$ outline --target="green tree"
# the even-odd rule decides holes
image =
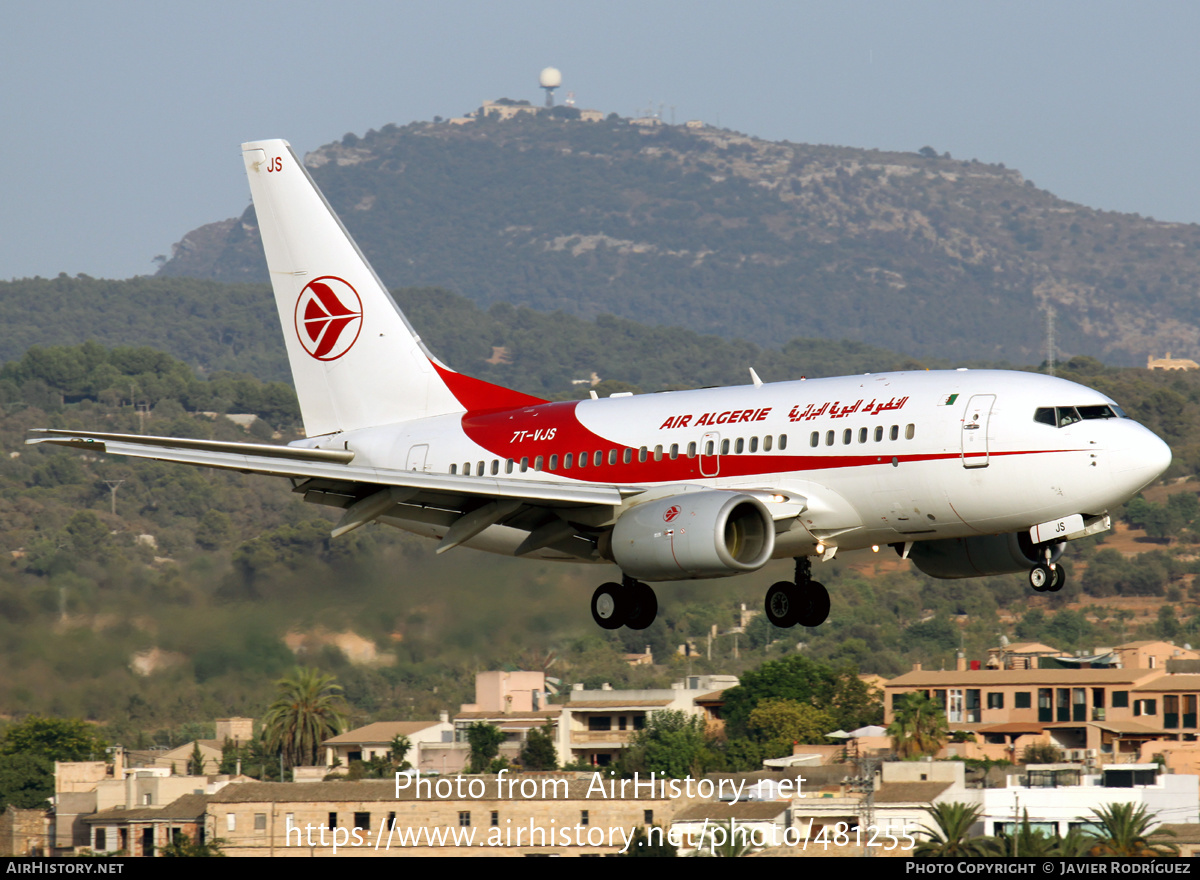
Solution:
[[[37,755],[16,754],[0,756],[0,812],[4,811],[9,805],[24,809],[37,809],[49,807],[48,799],[54,795],[53,762],[43,756]]]
[[[655,824],[653,832],[645,826],[638,826],[635,830],[628,847],[624,852],[618,853],[619,857],[635,858],[640,857],[666,857],[673,858],[677,856],[677,848],[668,841],[666,829]]]
[[[896,707],[892,724],[887,728],[892,740],[893,748],[900,757],[905,758],[934,754],[944,746],[948,738],[944,707],[924,692],[914,691],[903,696]]]
[[[200,749],[198,740],[193,742],[193,749],[187,765],[187,771],[188,775],[197,776],[204,775],[204,759]]]
[[[933,827],[922,826],[932,839],[922,842],[912,851],[915,857],[956,857],[977,856],[985,854],[987,844],[982,837],[971,838],[970,833],[973,826],[980,821],[982,806],[955,802],[934,804],[926,808],[933,822]]]
[[[654,772],[660,776],[680,779],[700,775],[707,755],[704,718],[675,710],[661,710],[650,715],[644,728],[634,734],[629,747],[621,759],[622,774]]]
[[[749,826],[739,825],[731,818],[728,823],[718,824],[709,829],[699,847],[694,854],[698,856],[709,856],[721,858],[743,857],[748,855],[753,851],[752,836]]]
[[[405,736],[401,734],[397,734],[391,742],[388,756],[394,770],[399,771],[405,770],[411,768],[411,763],[406,760],[406,756],[411,748],[411,741]]]
[[[1112,856],[1126,857],[1179,856],[1179,846],[1166,842],[1153,842],[1149,840],[1151,828],[1158,824],[1156,815],[1149,812],[1145,805],[1113,803],[1093,810],[1091,819],[1084,819],[1100,826],[1094,834],[1096,841],[1089,852],[1092,857]],[[1174,836],[1171,832],[1155,832],[1159,834]]]
[[[534,729],[529,732],[520,753],[519,762],[525,770],[557,770],[557,754],[554,741],[554,729],[549,722],[540,729]]]
[[[82,720],[30,716],[24,721],[9,727],[0,739],[0,755],[15,755],[19,754],[41,756],[53,761],[78,761],[104,759],[108,743],[96,733],[93,726]]]
[[[1021,822],[1017,825],[1012,834],[1002,833],[986,841],[984,852],[974,854],[998,857],[1036,857],[1040,858],[1064,855],[1062,848],[1065,841],[1053,837],[1045,832],[1034,830],[1028,819],[1028,811],[1024,809]],[[1079,845],[1078,835],[1067,842],[1069,846],[1075,847]]]
[[[777,699],[761,701],[751,712],[748,725],[751,733],[767,748],[767,757],[780,757],[791,755],[793,743],[825,743],[825,735],[835,729],[834,719],[829,713],[794,700]]]
[[[345,724],[342,700],[338,693],[342,690],[333,677],[311,668],[298,667],[292,675],[276,682],[277,696],[264,717],[264,744],[268,752],[282,753],[286,767],[316,765],[320,742],[343,731]]]
[[[163,857],[184,857],[188,858],[197,857],[226,857],[223,851],[224,839],[215,838],[204,843],[193,842],[187,834],[180,834],[172,839],[169,843],[159,848],[159,855]]]
[[[471,773],[484,773],[499,754],[500,745],[505,741],[505,734],[496,726],[481,721],[473,724],[467,729],[467,737],[470,748],[470,760],[469,764]]]

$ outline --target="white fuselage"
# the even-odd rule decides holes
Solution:
[[[494,477],[498,480],[593,484],[654,490],[686,486],[751,491],[804,512],[776,537],[775,558],[809,554],[818,543],[847,550],[882,544],[1014,532],[1069,514],[1099,515],[1124,502],[1163,472],[1171,460],[1169,448],[1149,430],[1124,417],[1092,418],[1061,427],[1034,420],[1038,408],[1111,406],[1110,398],[1078,384],[1037,374],[986,369],[878,374],[532,405],[511,409],[437,416],[302,441],[304,446],[343,446],[355,453],[355,463],[436,473]],[[494,525],[467,543],[480,549],[510,554],[528,533]],[[446,527],[431,516],[388,516],[384,521],[433,538],[445,535]],[[570,558],[551,549],[535,554],[550,559]]]

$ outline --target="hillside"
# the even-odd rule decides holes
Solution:
[[[618,117],[584,123],[565,114],[389,126],[321,147],[305,159],[315,178],[389,286],[443,285],[486,307],[499,301],[591,317],[605,313],[778,347],[793,337],[846,338],[921,358],[1038,363],[1044,358],[1044,310],[1054,307],[1060,356],[1087,353],[1112,363],[1139,364],[1151,353],[1200,354],[1200,226],[1159,223],[1143,217],[1098,211],[1055,198],[1009,168],[923,152],[903,153],[764,141],[716,128],[634,124]],[[243,215],[184,235],[160,274],[238,282],[266,279],[252,207]]]

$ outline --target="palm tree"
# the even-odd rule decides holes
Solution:
[[[942,748],[948,737],[945,714],[942,705],[921,690],[904,695],[898,702],[892,724],[888,728],[888,733],[892,738],[893,748],[899,757],[904,758],[934,754]]]
[[[1149,813],[1144,805],[1113,803],[1092,811],[1093,821],[1101,826],[1095,834],[1097,840],[1088,855],[1095,856],[1138,857],[1169,856],[1179,856],[1178,845],[1168,843],[1151,843],[1148,839],[1150,828],[1156,824],[1156,815]],[[1174,837],[1173,832],[1155,832]]]
[[[964,857],[985,855],[986,838],[970,838],[970,830],[979,820],[982,810],[981,806],[955,802],[934,804],[926,808],[937,827],[922,826],[922,830],[929,834],[931,839],[920,843],[912,854],[917,857]]]
[[[1012,834],[1002,832],[995,837],[988,839],[984,855],[996,857],[1048,857],[1066,855],[1061,849],[1065,841],[1041,831],[1035,831],[1029,822],[1028,811],[1024,809],[1021,823],[1017,825]],[[1076,846],[1078,841],[1078,833],[1075,828],[1070,831],[1077,836],[1071,839],[1071,846]]]
[[[316,764],[320,742],[340,732],[346,726],[339,694],[342,689],[332,676],[323,674],[315,669],[299,667],[289,676],[276,682],[277,696],[264,717],[264,738],[268,751],[282,754],[286,767]]]

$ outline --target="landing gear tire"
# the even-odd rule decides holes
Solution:
[[[774,584],[767,592],[765,600],[765,611],[769,622],[776,627],[787,628],[794,626],[796,622],[796,613],[800,606],[799,590],[796,585],[790,582],[781,581]]]
[[[614,630],[624,625],[627,612],[630,603],[627,597],[628,591],[620,584],[608,582],[597,588],[593,595],[591,602],[591,612],[595,623],[603,629]]]
[[[1053,589],[1051,585],[1055,579],[1055,575],[1048,565],[1044,563],[1039,563],[1030,570],[1029,577],[1030,586],[1037,592],[1043,592]]]
[[[653,589],[643,582],[635,582],[628,591],[630,598],[625,625],[632,630],[643,630],[650,626],[655,620],[658,608],[656,595]]]
[[[1066,580],[1066,572],[1065,567],[1060,563],[1056,563],[1053,568],[1053,580],[1047,585],[1045,589],[1050,592],[1059,592],[1065,584]]]
[[[831,605],[829,594],[823,585],[815,581],[810,583],[801,593],[801,601],[794,621],[803,627],[817,627],[827,619]]]

